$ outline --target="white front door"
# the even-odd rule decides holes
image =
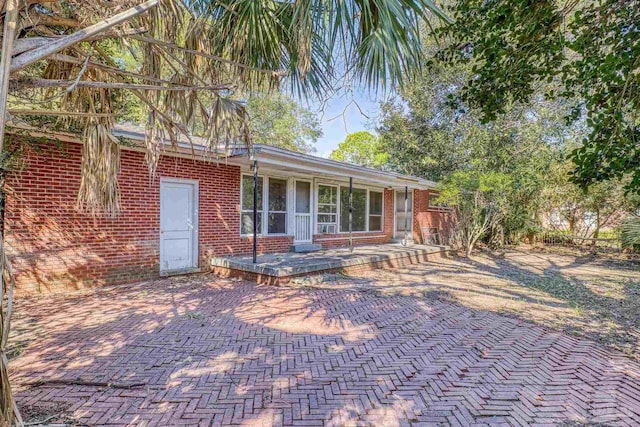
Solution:
[[[162,178],[160,185],[160,271],[167,271],[183,270],[197,267],[198,258],[197,223],[197,182],[192,181]]]
[[[405,238],[405,227],[406,229],[407,239],[412,239],[413,211],[412,213],[412,190],[409,189],[406,195],[406,215],[405,212],[405,190],[395,190],[395,238]]]
[[[296,181],[295,186],[295,216],[294,239],[295,243],[310,243],[312,240],[312,230],[311,189],[311,183],[306,181]]]

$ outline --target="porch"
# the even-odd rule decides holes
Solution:
[[[434,246],[411,244],[404,246],[398,242],[387,244],[355,246],[352,251],[343,247],[323,250],[311,253],[297,253],[293,252],[266,254],[260,255],[254,265],[251,255],[245,256],[215,257],[211,259],[212,270],[217,274],[226,277],[238,277],[254,281],[258,283],[275,285],[288,283],[294,277],[332,272],[343,273],[352,273],[381,268],[395,268],[428,261],[441,257],[447,253],[449,248],[445,246]]]

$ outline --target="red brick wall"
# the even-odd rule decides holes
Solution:
[[[434,209],[429,209],[429,195],[438,191],[430,190],[416,190],[414,192],[414,210],[413,235],[415,242],[423,243],[421,231],[422,227],[437,227],[442,237],[448,235],[453,225],[453,218],[451,212]]]
[[[383,211],[383,231],[365,232],[357,232],[353,233],[354,239],[354,245],[376,244],[387,243],[392,239],[393,235],[394,219],[393,190],[385,189],[384,192]],[[340,233],[338,234],[315,234],[313,237],[313,242],[320,245],[324,248],[331,248],[349,245],[349,239],[348,234]]]
[[[391,189],[384,189],[384,214],[384,232],[389,241],[393,238],[394,228],[394,191]]]
[[[199,180],[199,262],[202,269],[209,269],[208,258],[216,255],[251,253],[251,238],[241,238],[239,234],[240,167],[172,157],[162,157],[158,167],[158,177],[151,182],[144,161],[144,154],[131,151],[123,151],[119,181],[121,192],[121,214],[116,218],[94,217],[76,212],[75,206],[80,180],[81,145],[77,144],[52,142],[24,152],[22,157],[23,163],[19,171],[9,174],[7,181],[6,230],[7,247],[12,260],[20,294],[56,290],[67,290],[157,277],[159,272],[159,177],[169,177]],[[259,238],[259,252],[289,251],[292,242],[292,236]]]

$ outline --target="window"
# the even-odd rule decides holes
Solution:
[[[354,188],[352,192],[353,215],[352,226],[352,231],[366,231],[366,219],[367,197],[367,189],[356,189]],[[340,232],[349,232],[349,187],[340,187]]]
[[[286,234],[287,212],[287,181],[283,179],[268,178],[268,234]]]
[[[254,180],[253,176],[247,175],[243,175],[242,178],[241,212],[241,234],[253,234],[253,196]],[[258,177],[257,196],[257,231],[259,235],[262,231],[262,211],[263,181],[262,177]]]
[[[429,193],[428,200],[429,209],[436,210],[449,210],[450,208],[447,204],[443,203],[438,203],[437,200],[440,194],[436,193]]]
[[[317,228],[319,234],[331,234],[336,232],[337,226],[337,186],[318,185],[318,205]]]
[[[383,195],[381,192],[371,191],[369,193],[369,231],[382,231],[382,219],[383,199]]]

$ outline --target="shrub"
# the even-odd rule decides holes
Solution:
[[[631,217],[624,221],[620,229],[622,245],[625,248],[630,248],[636,250],[640,250],[640,218],[636,217]]]

